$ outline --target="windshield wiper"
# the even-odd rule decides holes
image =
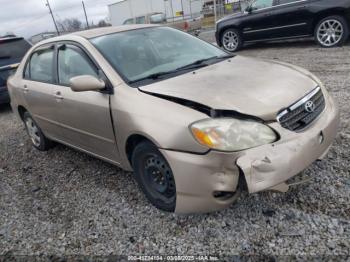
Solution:
[[[184,70],[196,69],[208,66],[209,64],[204,63],[211,60],[222,59],[224,59],[234,57],[231,55],[226,55],[224,56],[215,56],[204,59],[201,59],[187,65],[177,68],[174,70],[162,72],[155,73],[139,79],[130,81],[130,84],[143,81],[146,80],[150,80],[148,79],[155,80],[160,78],[163,76],[177,73]]]
[[[231,55],[226,55],[224,56],[215,56],[204,59],[201,59],[194,62],[190,64],[177,68],[175,71],[178,71],[186,69],[194,68],[201,67],[207,66],[209,65],[204,63],[211,60],[224,59],[234,57]]]
[[[5,56],[7,55],[3,56],[0,56],[0,59],[8,59],[12,57],[10,56]]]

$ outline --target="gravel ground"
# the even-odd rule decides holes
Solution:
[[[61,145],[45,153],[33,149],[21,123],[12,113],[9,107],[0,107],[0,254],[29,255],[49,254],[54,255],[72,255],[76,254],[93,255],[126,254],[211,254],[222,255],[245,254],[285,255],[350,255],[350,180],[349,172],[350,160],[350,132],[349,128],[350,110],[350,46],[333,49],[321,49],[309,41],[291,43],[255,45],[249,47],[239,54],[250,56],[275,59],[292,63],[306,68],[321,78],[340,105],[341,111],[341,127],[333,147],[324,161],[315,163],[305,173],[315,177],[311,183],[294,188],[286,194],[268,192],[251,195],[243,194],[238,203],[223,211],[209,214],[184,216],[160,212],[149,204],[141,193],[133,179],[132,174]]]

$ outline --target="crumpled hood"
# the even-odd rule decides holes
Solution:
[[[197,70],[195,74],[191,72],[169,79],[138,88],[146,92],[180,98],[199,103],[218,110],[233,110],[240,113],[258,117],[267,121],[276,119],[276,115],[280,110],[289,106],[307,94],[317,86],[317,83],[308,76],[292,68],[292,66],[245,57],[239,56]]]

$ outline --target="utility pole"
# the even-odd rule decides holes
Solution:
[[[214,0],[214,18],[215,16],[214,20],[215,18],[215,24],[217,20],[217,9],[216,0]]]
[[[82,4],[85,16],[87,28],[89,29],[89,25],[86,11],[84,1],[82,1]]]
[[[50,5],[48,0],[45,1],[47,2],[46,5],[49,9],[51,15],[56,29],[58,35],[60,35],[57,25],[52,12]]]
[[[183,0],[181,0],[182,16],[184,20],[184,11]]]
[[[172,16],[172,21],[174,24],[174,16],[175,16],[173,8],[173,4],[172,1],[174,0],[170,0],[170,5]]]

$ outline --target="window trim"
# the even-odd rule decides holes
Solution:
[[[54,68],[55,52],[55,44],[51,43],[47,44],[44,44],[40,46],[33,50],[27,59],[25,65],[24,64],[24,69],[22,73],[22,77],[24,80],[42,83],[50,84],[54,84],[55,80]],[[31,78],[31,71],[30,67],[32,56],[36,53],[42,50],[49,50],[51,49],[53,50],[52,69],[52,76],[51,81],[44,81],[36,80]],[[25,73],[27,69],[28,65],[29,67],[29,78],[27,78],[25,77]]]
[[[84,46],[80,43],[73,40],[58,40],[60,41],[55,41],[48,43],[43,44],[39,46],[32,51],[31,52],[26,61],[22,73],[22,79],[29,81],[49,84],[66,87],[70,88],[70,86],[62,85],[58,83],[58,47],[63,44],[69,44],[77,47],[90,59],[92,63],[97,69],[100,78],[105,82],[106,86],[105,90],[97,91],[97,92],[109,94],[114,94],[114,88],[111,82],[96,60]],[[54,49],[53,70],[53,82],[46,82],[25,78],[25,72],[27,67],[31,60],[33,54],[41,49],[47,49],[50,48]],[[29,77],[30,75],[30,69],[29,71]]]
[[[66,46],[66,48],[69,48],[75,51],[83,57],[89,65],[93,68],[99,78],[100,70],[88,55],[78,46],[73,44],[68,43],[64,43],[62,44],[57,44],[56,46],[57,52],[55,56],[56,60],[57,60],[55,63],[56,67],[57,67],[55,71],[56,73],[56,81],[54,81],[58,84],[56,85],[68,87],[70,88],[71,86],[64,83],[60,83],[59,64],[59,52],[63,49],[60,49],[64,46]]]
[[[55,64],[57,68],[55,69],[56,78],[58,81],[58,46],[66,44],[67,45],[72,45],[76,47],[82,52],[86,55],[86,56],[96,68],[99,75],[99,79],[101,79],[105,82],[106,86],[107,87],[103,90],[98,91],[94,91],[97,92],[109,94],[114,94],[114,90],[113,86],[111,82],[98,63],[95,59],[85,47],[80,43],[75,41],[69,40],[63,40],[55,42],[55,43],[57,47],[56,54],[55,53],[56,60]],[[55,85],[71,88],[69,86],[61,84],[57,81],[56,81]]]
[[[291,5],[298,3],[308,2],[310,0],[295,0],[294,2],[282,4],[278,4],[280,3],[279,0],[275,0],[275,4],[276,2],[277,4],[271,7],[268,7],[255,10],[251,13],[254,13],[252,14],[257,13],[261,11],[264,11],[277,8]]]

